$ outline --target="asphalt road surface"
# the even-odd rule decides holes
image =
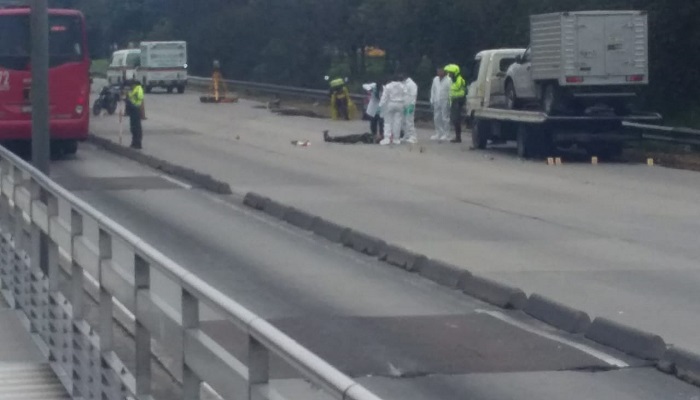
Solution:
[[[310,212],[481,274],[558,300],[596,316],[604,316],[663,336],[667,342],[700,353],[700,289],[700,247],[696,238],[700,228],[700,174],[643,165],[611,164],[592,165],[564,160],[564,166],[548,166],[541,162],[520,161],[511,149],[468,151],[467,146],[428,143],[429,131],[418,131],[424,146],[388,148],[379,146],[326,144],[321,141],[321,131],[329,128],[331,135],[364,132],[368,123],[358,121],[344,122],[273,115],[257,103],[242,101],[236,104],[201,104],[194,92],[183,95],[154,94],[147,97],[144,151],[226,181],[239,193],[251,190]],[[119,127],[116,116],[93,118],[92,129],[96,134],[116,140]],[[291,140],[311,140],[311,147],[292,147]]]
[[[242,207],[233,199],[208,194],[86,144],[75,157],[52,164],[53,178],[228,295],[265,318],[385,399],[511,399],[526,400],[573,399],[669,399],[700,400],[700,390],[641,362],[578,337],[563,334],[517,312],[504,312],[461,294],[310,235]],[[239,355],[247,351],[236,338],[241,334],[211,313],[206,313],[206,330],[216,340]],[[320,398],[302,390],[290,369],[273,362],[272,378],[294,398]],[[177,291],[156,275],[152,276],[154,292],[168,302],[177,302]],[[123,251],[116,243],[115,256],[120,264],[127,265]],[[86,225],[86,232],[96,229]]]

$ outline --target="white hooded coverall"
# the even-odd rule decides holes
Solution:
[[[405,110],[406,110],[403,122],[403,128],[405,135],[404,139],[410,143],[417,143],[417,138],[415,124],[415,108],[417,101],[418,86],[411,78],[407,78],[404,82],[406,89]]]
[[[384,129],[384,139],[379,144],[387,144],[391,143],[400,144],[400,133],[403,120],[406,95],[406,88],[403,82],[393,81],[385,85],[379,104],[381,112],[385,122]]]
[[[434,115],[434,125],[437,133],[430,139],[439,140],[445,140],[449,139],[450,129],[450,92],[452,81],[449,76],[444,76],[441,80],[439,76],[436,76],[433,81],[431,89],[430,102],[431,103]]]

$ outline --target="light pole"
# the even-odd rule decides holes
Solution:
[[[48,7],[47,0],[32,0],[31,7],[31,93],[30,98],[32,109],[32,164],[44,174],[49,174],[50,156],[49,95],[49,44]]]

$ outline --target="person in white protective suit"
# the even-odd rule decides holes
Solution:
[[[400,144],[400,134],[403,122],[404,112],[407,94],[406,85],[398,78],[394,78],[385,86],[379,104],[381,114],[384,119],[384,138],[379,145]]]
[[[443,141],[449,140],[450,128],[450,90],[452,83],[451,77],[447,76],[443,68],[438,68],[436,77],[434,78],[431,89],[430,101],[434,116],[434,124],[436,133],[429,139]]]
[[[416,83],[409,77],[405,74],[400,74],[399,77],[406,87],[406,96],[404,108],[404,115],[402,129],[404,132],[404,140],[409,143],[413,144],[417,143],[417,137],[415,125],[415,109],[417,101],[418,87]]]

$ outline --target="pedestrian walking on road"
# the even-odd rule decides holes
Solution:
[[[455,143],[461,143],[462,115],[465,103],[466,95],[466,82],[460,74],[460,68],[455,64],[450,64],[443,68],[449,75],[452,81],[450,92],[451,112],[451,122],[455,130],[455,138],[450,142]]]
[[[383,136],[384,130],[384,122],[379,112],[379,102],[381,98],[382,86],[375,82],[373,83],[367,83],[363,85],[363,89],[369,94],[369,101],[367,105],[366,112],[367,115],[370,119],[370,132],[375,136],[379,135]]]
[[[431,89],[430,101],[434,116],[434,124],[436,132],[430,139],[435,140],[444,141],[449,139],[450,125],[450,92],[452,84],[451,78],[447,76],[443,68],[438,68],[436,77],[434,78]]]
[[[132,80],[130,89],[126,97],[126,111],[130,118],[130,128],[132,136],[132,139],[130,147],[136,149],[142,149],[142,138],[143,134],[142,129],[143,106],[144,98],[144,92],[140,82],[136,80]]]
[[[416,83],[409,77],[405,74],[401,74],[399,79],[404,83],[406,90],[403,124],[402,125],[402,129],[404,133],[404,140],[409,143],[413,144],[417,143],[417,137],[415,125],[415,109],[417,101],[418,87]]]
[[[380,111],[385,121],[384,128],[384,138],[379,145],[400,144],[400,133],[403,122],[407,93],[406,86],[400,78],[396,77],[385,86],[379,103]]]

